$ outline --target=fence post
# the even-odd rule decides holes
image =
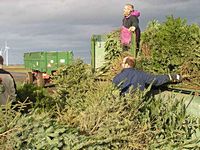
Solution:
[[[96,36],[92,35],[91,40],[91,58],[92,72],[96,71],[95,70],[95,37]]]
[[[135,55],[137,55],[136,48],[136,36],[135,32],[132,32],[131,45],[130,51],[132,55],[133,53],[134,58],[138,57]]]

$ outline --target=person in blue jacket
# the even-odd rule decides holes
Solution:
[[[137,88],[142,91],[149,85],[152,84],[152,86],[160,86],[164,84],[171,83],[176,81],[177,82],[181,80],[181,76],[177,74],[171,75],[155,75],[142,71],[133,68],[135,65],[135,61],[133,57],[126,57],[123,59],[122,66],[123,70],[118,74],[114,77],[112,82],[117,86],[118,86],[122,94],[128,93],[131,86],[133,89],[137,89]]]

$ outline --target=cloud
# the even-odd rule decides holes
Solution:
[[[121,26],[123,6],[127,3],[134,3],[136,9],[141,11],[140,21],[140,25],[143,31],[149,21],[155,19],[161,22],[164,21],[166,16],[172,14],[176,17],[187,18],[189,23],[200,23],[199,9],[200,1],[198,0],[170,0],[166,1],[154,0],[123,0],[125,1],[117,0],[103,0],[99,1],[95,0],[84,0],[80,1],[68,0],[18,0],[20,1],[12,0],[1,0],[0,7],[0,46],[4,45],[4,41],[8,41],[9,46],[11,47],[10,54],[13,58],[10,62],[15,63],[23,63],[23,53],[28,51],[51,50],[58,50],[69,49],[73,50],[77,57],[81,55],[90,63],[90,39],[93,34],[102,34],[107,33]]]

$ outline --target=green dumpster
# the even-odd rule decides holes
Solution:
[[[154,96],[157,98],[162,97],[164,101],[165,100],[168,100],[169,97],[173,97],[178,100],[183,100],[185,104],[186,108],[188,114],[198,117],[200,117],[200,90],[198,89],[190,89],[178,87],[176,87],[171,86],[167,88]]]
[[[94,71],[102,66],[105,61],[104,57],[106,53],[105,52],[106,36],[106,34],[101,34],[103,35],[93,35],[91,38],[91,64],[93,71]],[[131,47],[130,51],[136,58],[136,48],[135,35],[134,32],[132,36]]]
[[[105,51],[106,35],[93,35],[91,39],[91,63],[93,70],[93,71],[98,68],[102,66],[105,60],[104,61]]]
[[[186,113],[192,116],[196,117],[200,117],[200,90],[185,89],[181,88],[170,88],[167,90],[162,92],[155,96],[157,98],[162,97],[163,100],[168,100],[169,97],[173,97],[177,100],[183,100],[184,103],[186,107]],[[196,137],[200,138],[200,130],[198,129],[197,128],[196,133],[193,134],[194,137]],[[199,144],[200,146],[200,143],[198,143]]]

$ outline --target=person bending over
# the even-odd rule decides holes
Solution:
[[[133,57],[126,57],[123,59],[122,66],[123,70],[113,78],[112,82],[119,88],[121,92],[119,93],[123,94],[128,93],[131,86],[134,89],[138,89],[142,91],[149,85],[152,84],[152,86],[160,86],[167,83],[177,82],[181,80],[181,76],[177,74],[171,75],[155,75],[142,71],[138,70],[134,68],[135,64],[135,61]]]

